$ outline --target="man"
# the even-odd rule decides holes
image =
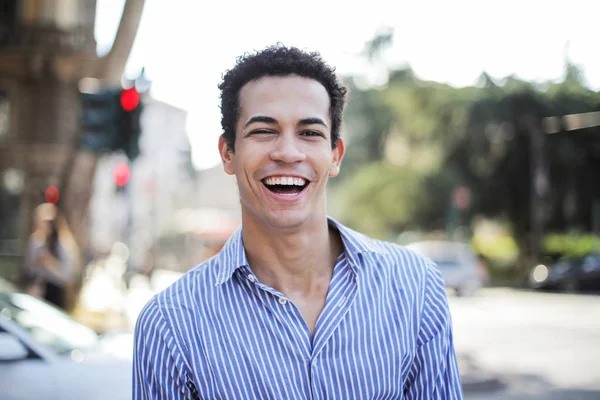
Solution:
[[[133,392],[135,399],[169,399],[186,398],[223,399],[462,399],[447,302],[441,274],[434,265],[403,247],[370,239],[345,227],[327,216],[325,191],[328,178],[338,175],[345,146],[339,134],[346,91],[319,55],[277,45],[239,59],[235,67],[224,75],[220,88],[223,133],[218,144],[225,172],[236,176],[242,209],[242,225],[218,255],[197,267],[148,303],[138,319],[136,331]]]

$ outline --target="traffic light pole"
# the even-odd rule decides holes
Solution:
[[[122,198],[125,211],[124,221],[120,226],[120,241],[126,245],[129,252],[129,256],[127,262],[127,267],[131,264],[129,260],[131,259],[131,240],[133,220],[133,207],[131,181],[132,168],[130,164],[124,162],[117,165],[114,169],[114,178],[116,186],[116,195]]]
[[[133,218],[133,208],[131,184],[131,176],[129,182],[125,185],[124,190],[125,203],[126,211],[126,217],[124,233],[123,242],[127,247],[129,251],[129,256],[127,260],[126,265],[125,275],[127,275],[131,267],[132,253],[131,245],[132,241],[131,236],[132,236]]]

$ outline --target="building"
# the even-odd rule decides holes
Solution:
[[[195,196],[195,172],[191,164],[191,151],[186,129],[187,112],[155,99],[149,98],[144,101],[144,109],[141,119],[142,131],[140,142],[141,155],[130,165],[131,176],[125,190],[121,191],[117,189],[113,173],[116,166],[128,161],[123,154],[113,154],[102,157],[98,162],[90,204],[89,225],[90,247],[93,254],[100,255],[109,253],[114,243],[121,242],[127,243],[131,251],[131,263],[138,263],[146,248],[158,237],[169,230],[178,211],[187,208],[193,207]]]
[[[32,210],[44,199],[42,194],[47,185],[57,185],[62,180],[64,167],[72,157],[74,140],[78,134],[78,97],[77,82],[85,74],[83,64],[91,65],[96,58],[96,43],[94,38],[95,0],[68,1],[0,0],[0,227],[0,275],[14,280],[18,276],[26,239],[32,230]]]

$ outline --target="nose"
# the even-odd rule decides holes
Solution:
[[[279,161],[288,164],[292,164],[304,161],[306,159],[306,155],[299,146],[295,133],[281,133],[276,140],[275,145],[270,154],[270,158],[274,161]]]

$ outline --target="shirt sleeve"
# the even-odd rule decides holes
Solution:
[[[172,333],[160,310],[154,297],[144,308],[137,319],[134,337],[133,378],[132,390],[133,394],[133,400],[189,399],[194,397],[187,385],[188,379],[187,370],[181,354],[177,347]]]
[[[58,248],[58,253],[56,258],[58,262],[58,270],[49,269],[41,265],[40,255],[46,251],[47,247],[42,243],[36,243],[35,239],[29,239],[23,265],[23,270],[27,275],[28,279],[32,279],[49,281],[62,286],[66,283],[72,280],[72,276],[74,271],[74,267],[73,258],[65,246],[59,243]]]
[[[453,344],[452,325],[444,283],[440,272],[434,265],[428,264],[427,268],[423,304],[417,341],[417,348],[404,391],[408,400],[454,400],[463,398],[462,389],[455,350]]]
[[[74,264],[74,258],[68,248],[63,245],[59,245],[59,253],[60,257],[59,259],[61,267],[62,278],[64,282],[69,282],[73,279],[74,271],[75,271]]]
[[[32,238],[29,238],[26,249],[23,262],[23,272],[30,278],[35,275],[35,268],[34,264],[37,253],[38,248]]]

